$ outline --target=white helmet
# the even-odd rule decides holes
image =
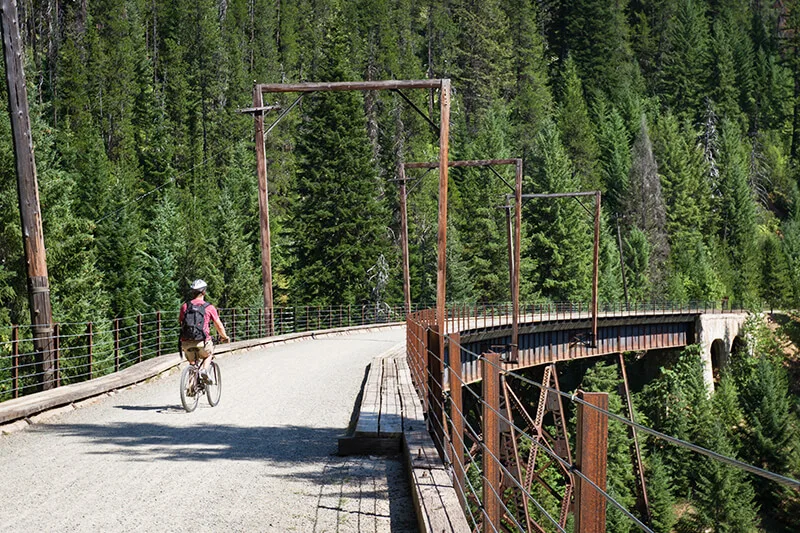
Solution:
[[[194,291],[201,292],[205,291],[207,287],[207,283],[203,280],[201,279],[197,279],[191,284],[190,289]]]

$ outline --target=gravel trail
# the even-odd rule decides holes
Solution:
[[[271,346],[264,350],[222,356],[218,360],[224,377],[221,403],[212,409],[203,397],[195,413],[185,413],[179,404],[178,372],[129,389],[0,439],[0,531],[184,531],[413,532],[417,529],[402,460],[371,457],[336,457],[337,438],[345,432],[370,359],[404,340],[404,328],[394,328]]]

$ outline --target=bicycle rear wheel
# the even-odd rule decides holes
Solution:
[[[212,361],[210,366],[209,373],[213,381],[211,384],[207,383],[205,387],[207,399],[209,403],[212,407],[217,405],[220,402],[222,385],[221,378],[221,370],[217,363]]]
[[[190,364],[181,372],[180,387],[180,392],[181,402],[184,408],[187,412],[191,412],[198,406],[199,396],[197,392],[197,370],[195,366]]]

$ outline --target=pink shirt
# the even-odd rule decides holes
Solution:
[[[212,319],[219,320],[218,312],[214,306],[210,304],[208,304],[205,310],[203,329],[207,340],[210,336],[210,323]],[[187,304],[184,302],[180,308],[179,319],[179,323],[183,324],[183,320],[186,310]],[[201,305],[206,302],[202,299],[196,298],[190,302],[195,305]],[[188,338],[183,340],[189,340]]]

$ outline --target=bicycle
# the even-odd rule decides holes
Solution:
[[[180,386],[180,392],[181,402],[184,408],[188,412],[192,412],[198,405],[200,396],[205,393],[209,404],[213,407],[219,403],[221,396],[221,391],[222,387],[220,366],[213,359],[213,354],[209,370],[210,383],[206,383],[200,376],[200,366],[203,360],[198,357],[185,368],[181,373]]]

